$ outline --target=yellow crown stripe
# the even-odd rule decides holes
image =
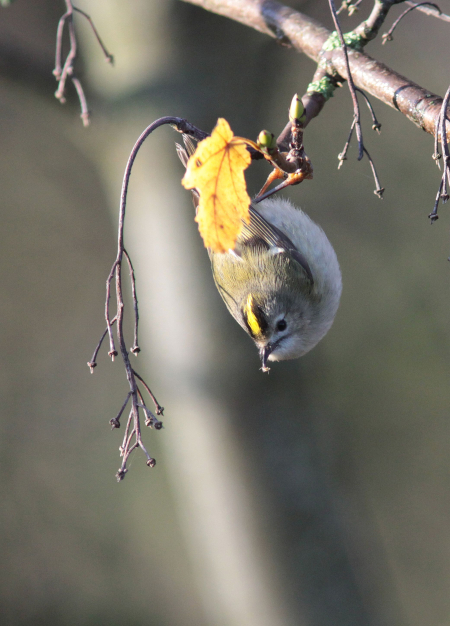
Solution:
[[[251,294],[249,294],[247,300],[244,310],[247,322],[254,336],[257,336],[261,334],[262,330],[258,320],[254,312],[253,313],[254,302],[253,298]]]

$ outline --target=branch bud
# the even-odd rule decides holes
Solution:
[[[304,106],[301,100],[299,99],[298,94],[295,94],[292,100],[289,111],[289,119],[291,123],[296,123],[297,120],[300,124],[304,124],[306,119]]]
[[[262,130],[258,135],[257,144],[261,149],[269,151],[274,149],[277,147],[276,140],[274,134],[266,130]]]

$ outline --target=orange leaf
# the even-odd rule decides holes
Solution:
[[[182,183],[186,189],[197,189],[200,197],[196,218],[205,246],[216,252],[224,252],[234,247],[242,226],[242,219],[249,223],[249,214],[250,198],[247,193],[244,172],[251,162],[251,157],[246,147],[246,140],[234,136],[226,120],[220,117],[210,136],[199,143],[195,152],[189,159]]]

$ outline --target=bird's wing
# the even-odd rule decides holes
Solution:
[[[252,246],[266,248],[276,254],[287,254],[297,262],[304,271],[312,286],[314,282],[313,276],[309,265],[305,257],[292,242],[288,236],[268,221],[251,205],[249,209],[250,215],[250,223],[243,222],[243,227],[239,236],[238,245],[234,252],[240,257],[239,247]],[[196,143],[190,136],[183,134],[184,147],[176,142],[176,147],[177,153],[182,163],[186,167],[189,157],[194,153],[196,147]],[[197,209],[199,200],[198,190],[194,189],[192,195],[195,208]]]
[[[304,271],[312,286],[314,281],[311,269],[305,257],[292,242],[288,236],[275,226],[269,222],[251,205],[249,210],[250,212],[250,224],[243,222],[243,228],[239,237],[239,246],[255,246],[264,247],[270,250],[275,254],[287,254],[297,262]]]

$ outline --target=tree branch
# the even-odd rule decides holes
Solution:
[[[137,381],[141,383],[154,403],[157,417],[162,415],[164,410],[146,382],[132,367],[123,329],[125,306],[122,287],[122,266],[124,256],[128,265],[130,276],[134,315],[134,343],[130,351],[136,356],[140,351],[138,344],[138,322],[139,318],[134,269],[129,255],[124,246],[124,229],[127,195],[131,172],[136,157],[146,138],[156,129],[163,125],[170,124],[180,132],[189,134],[199,141],[205,138],[207,134],[180,117],[164,117],[149,125],[140,136],[132,149],[126,166],[121,193],[119,216],[117,255],[106,282],[105,316],[106,328],[94,352],[92,359],[88,363],[91,373],[95,370],[97,356],[104,339],[108,334],[109,340],[109,355],[113,361],[118,354],[115,346],[112,328],[115,323],[119,350],[123,361],[129,386],[128,394],[118,414],[109,422],[113,429],[121,428],[120,418],[131,400],[131,406],[127,421],[122,445],[120,449],[122,463],[116,475],[118,481],[122,480],[127,472],[127,462],[132,452],[139,447],[144,452],[149,467],[154,467],[156,462],[149,454],[143,443],[141,431],[140,410],[145,413],[145,425],[158,430],[162,429],[162,422],[148,409]],[[115,276],[116,314],[111,320],[110,311],[111,287]]]
[[[319,62],[322,46],[332,33],[315,20],[274,0],[182,0],[223,16],[230,18],[270,36]],[[434,136],[437,126],[443,98],[432,93],[362,52],[348,49],[350,69],[356,86],[364,90],[382,102],[398,110],[417,126]],[[337,48],[327,53],[327,61],[341,77],[346,78],[345,58],[341,49]],[[447,131],[450,141],[450,127]]]
[[[412,7],[417,8],[418,11],[422,12],[428,16],[431,16],[446,22],[450,22],[450,16],[443,13],[438,13],[435,9],[424,6],[418,6],[418,3],[407,1],[404,3]]]

